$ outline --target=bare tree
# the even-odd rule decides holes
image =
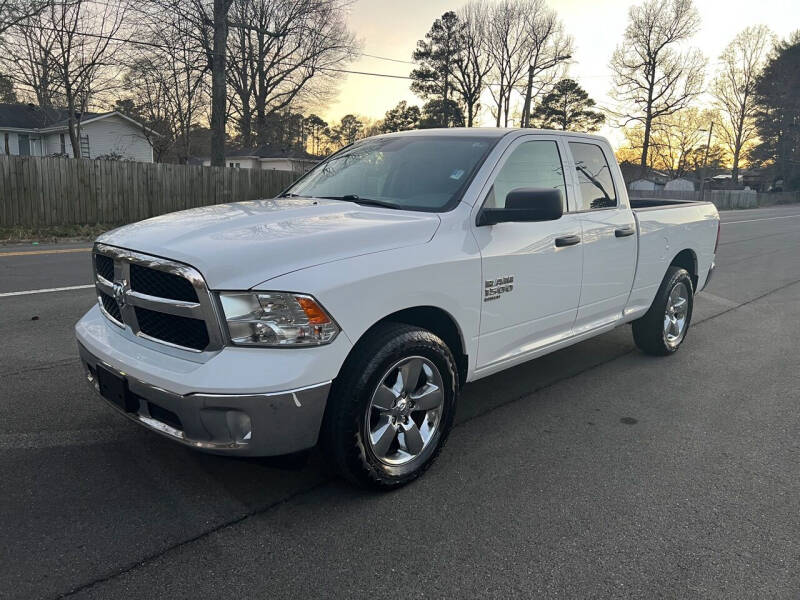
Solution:
[[[243,146],[266,142],[268,125],[273,115],[303,103],[315,104],[328,99],[335,84],[336,72],[328,70],[340,68],[357,55],[358,44],[347,28],[345,18],[346,0],[234,0],[230,15],[232,31],[228,45],[229,68],[227,81],[230,91],[232,113],[236,120]]]
[[[654,119],[670,115],[685,107],[701,90],[704,78],[705,60],[697,49],[679,52],[676,46],[692,37],[699,28],[699,16],[690,0],[646,0],[643,4],[631,7],[629,14],[629,23],[624,35],[623,42],[614,52],[610,64],[614,74],[615,87],[611,94],[629,109],[621,114],[626,125],[636,121],[643,125],[643,141],[639,167],[643,176],[646,172],[651,131]]]
[[[651,147],[654,155],[652,163],[664,170],[673,178],[682,177],[688,173],[691,168],[690,158],[693,152],[705,144],[707,134],[704,129],[714,119],[714,115],[706,111],[701,111],[695,107],[688,107],[669,115],[664,116],[653,122],[651,133]]]
[[[719,58],[719,70],[712,87],[716,105],[721,114],[720,125],[722,137],[732,156],[732,166],[731,179],[733,184],[738,184],[739,162],[742,148],[757,136],[754,119],[756,109],[754,95],[756,81],[766,61],[768,53],[774,42],[774,36],[765,25],[757,25],[746,28],[737,35],[725,49]]]
[[[35,101],[38,106],[46,108],[56,105],[60,100],[60,83],[55,71],[56,33],[48,14],[36,13],[10,27],[0,39],[0,63],[13,82],[22,88],[23,97]]]
[[[573,55],[573,40],[565,31],[562,23],[554,11],[546,6],[543,0],[535,0],[525,13],[528,22],[529,50],[526,92],[522,115],[521,127],[529,127],[532,104],[533,100],[548,87],[550,87],[564,75],[564,68]]]
[[[457,15],[463,24],[461,48],[454,61],[452,77],[454,81],[454,86],[466,110],[466,127],[472,127],[480,107],[480,98],[486,86],[486,79],[492,67],[491,56],[488,51],[489,17],[489,8],[483,0],[473,0],[457,11]]]
[[[8,29],[18,24],[23,23],[33,16],[41,12],[47,4],[47,0],[0,0],[0,34],[2,34]]]
[[[176,148],[179,162],[185,163],[191,155],[191,133],[206,105],[207,95],[205,55],[194,34],[191,24],[177,15],[164,12],[151,5],[141,5],[138,16],[141,24],[139,35],[148,43],[134,48],[125,80],[125,86],[133,101],[138,116],[160,135],[155,136],[149,131],[144,132],[157,150],[160,159],[169,150]]]
[[[166,13],[173,14],[187,23],[187,29],[205,54],[207,72],[211,73],[211,108],[210,115],[211,137],[211,165],[216,166],[225,166],[225,156],[226,127],[228,115],[227,80],[227,48],[230,25],[229,13],[234,0],[147,0]]]
[[[490,92],[496,106],[495,113],[496,126],[508,126],[510,101],[514,86],[521,83],[527,71],[528,46],[527,25],[523,0],[502,0],[491,7],[489,23],[489,41],[487,49],[493,63],[492,73],[496,81]]]
[[[90,0],[52,0],[45,13],[45,26],[54,31],[53,71],[68,112],[68,132],[74,157],[81,157],[80,136],[80,124],[82,116],[87,109],[92,98],[102,94],[119,85],[118,72],[119,56],[124,43],[117,35],[122,29],[128,8],[127,3],[121,0],[115,2],[101,3]]]
[[[495,113],[496,125],[508,126],[511,115],[511,101],[514,90],[527,81],[525,97],[525,108],[521,120],[525,125],[528,121],[532,99],[564,74],[560,69],[572,56],[572,39],[565,33],[561,22],[554,11],[546,6],[545,0],[502,0],[491,7],[488,50],[494,65],[493,71],[496,89],[490,88],[496,107]]]

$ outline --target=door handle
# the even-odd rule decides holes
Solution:
[[[615,229],[615,237],[620,238],[629,236],[635,234],[635,228],[631,226],[627,226]]]
[[[575,245],[581,243],[581,237],[578,235],[570,235],[566,236],[555,238],[555,247],[563,247]]]

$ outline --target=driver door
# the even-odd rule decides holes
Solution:
[[[516,188],[556,188],[562,191],[564,215],[558,220],[535,222],[509,222],[486,226],[474,226],[474,232],[481,252],[483,297],[478,346],[477,371],[493,371],[523,360],[525,356],[540,348],[570,336],[577,312],[580,297],[583,261],[582,231],[579,217],[568,212],[570,195],[562,161],[566,153],[558,138],[545,135],[527,135],[516,140],[506,151],[494,171],[482,207],[504,209],[506,194]],[[477,204],[473,216],[481,209]]]

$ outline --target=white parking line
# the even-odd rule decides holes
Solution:
[[[65,291],[87,289],[94,288],[95,286],[91,284],[83,285],[63,287],[21,291],[0,293],[0,297],[5,297],[18,296]]]
[[[759,218],[755,219],[743,220],[727,221],[723,220],[721,224],[725,225],[754,222],[761,221],[774,220],[781,219],[796,218],[800,217],[800,213],[795,215],[791,215],[772,217]]]

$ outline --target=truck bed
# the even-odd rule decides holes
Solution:
[[[718,222],[717,212],[712,203],[706,202],[665,199],[629,198],[636,222],[638,233],[637,264],[634,282],[626,313],[640,314],[648,308],[661,282],[669,262],[680,252],[691,249],[692,258],[696,263],[697,279],[694,283],[700,290],[705,282],[714,254]]]
[[[629,198],[630,205],[633,210],[644,210],[658,208],[664,208],[688,206],[693,205],[706,204],[706,202],[687,200],[652,198]]]

